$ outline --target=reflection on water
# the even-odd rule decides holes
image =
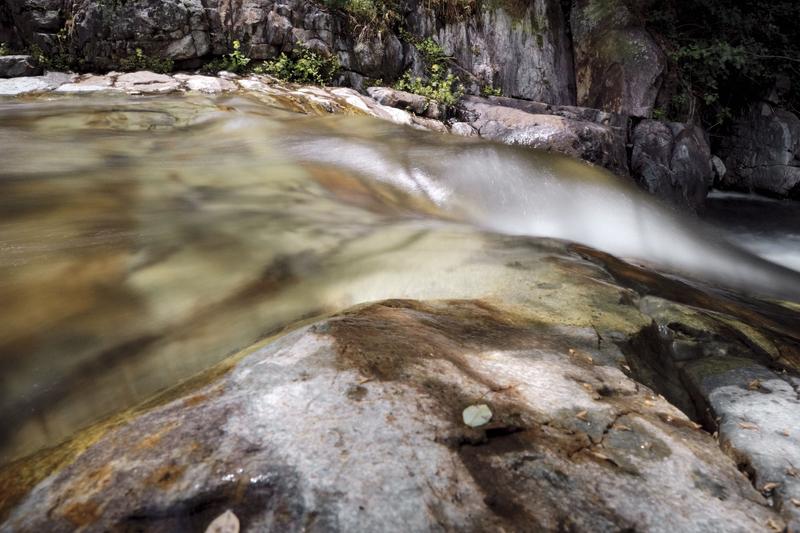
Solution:
[[[0,191],[0,463],[61,439],[82,425],[129,406],[294,321],[380,298],[462,298],[519,292],[523,278],[500,278],[479,258],[489,244],[504,243],[483,230],[565,238],[735,285],[748,280],[753,288],[790,299],[800,289],[792,273],[711,241],[604,173],[560,157],[446,136],[433,136],[365,118],[308,118],[271,109],[245,98],[127,98],[114,100],[74,99],[0,104],[0,143],[3,147]]]

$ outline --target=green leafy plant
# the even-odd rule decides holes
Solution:
[[[238,40],[234,40],[231,45],[232,51],[217,59],[206,64],[202,70],[208,73],[215,73],[221,71],[227,71],[235,73],[241,73],[246,71],[248,66],[252,60],[242,50],[242,43]]]
[[[502,92],[501,88],[490,85],[486,85],[482,87],[481,92],[482,95],[487,97],[492,96],[502,96]]]
[[[70,52],[71,36],[66,26],[57,32],[54,47],[51,47],[50,53],[45,53],[39,45],[35,44],[31,45],[28,49],[28,53],[32,56],[35,62],[42,67],[49,70],[64,71],[76,69],[83,63]]]
[[[276,58],[266,61],[252,70],[258,74],[267,74],[285,81],[304,84],[326,85],[331,83],[341,67],[337,56],[325,56],[319,52],[306,47],[300,43],[290,54],[282,53]]]
[[[8,45],[4,42],[0,42],[0,56],[9,55],[11,54],[11,51]]]
[[[464,93],[464,88],[456,76],[449,71],[448,66],[449,59],[442,48],[432,39],[428,38],[416,43],[417,50],[422,54],[426,69],[424,77],[413,76],[408,70],[395,85],[396,89],[418,94],[447,105],[454,105]]]
[[[366,34],[379,33],[397,26],[401,20],[401,6],[399,0],[322,0],[323,4],[330,8],[340,10],[349,16],[350,20],[356,28],[360,28],[360,37]]]
[[[166,58],[156,58],[148,56],[143,52],[141,48],[136,48],[133,55],[120,60],[120,69],[124,71],[132,71],[147,70],[159,73],[167,73],[172,71],[174,67],[174,63],[172,59]]]
[[[753,0],[745,3],[732,0],[664,0],[652,4],[645,18],[652,33],[658,36],[668,53],[674,85],[672,99],[663,107],[668,118],[684,121],[699,120],[708,128],[723,127],[753,100],[763,97],[777,85],[787,82],[794,90],[783,95],[785,105],[796,110],[800,107],[800,29],[800,4],[794,0]]]

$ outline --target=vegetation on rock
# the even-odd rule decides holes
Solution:
[[[120,69],[129,72],[142,70],[146,70],[159,73],[167,73],[172,71],[174,67],[174,63],[172,59],[168,58],[158,58],[149,56],[144,53],[141,48],[136,48],[134,55],[128,57],[120,60]]]
[[[352,17],[356,23],[363,25],[366,30],[381,30],[395,27],[400,23],[407,8],[401,0],[322,0],[323,4],[331,8],[342,10]],[[466,19],[477,12],[478,4],[476,0],[426,0],[423,4],[425,8],[450,21]]]
[[[234,40],[231,45],[232,51],[229,53],[205,65],[203,69],[205,72],[214,73],[221,71],[226,71],[236,73],[244,72],[252,60],[241,50],[241,42],[238,40]]]
[[[449,59],[441,47],[433,39],[428,38],[414,44],[418,51],[422,54],[426,69],[425,77],[414,76],[411,71],[407,71],[396,84],[394,88],[427,97],[447,105],[453,105],[464,93],[464,88],[456,76],[449,71],[447,63]]]
[[[291,54],[282,53],[276,58],[266,61],[252,70],[258,74],[268,74],[283,80],[296,83],[322,85],[327,85],[331,83],[341,67],[337,56],[326,56],[301,44],[293,50]]]

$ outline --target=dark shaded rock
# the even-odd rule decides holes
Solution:
[[[717,184],[721,188],[759,192],[767,195],[800,199],[800,118],[789,111],[777,108],[771,104],[764,102],[753,105],[747,113],[734,126],[732,135],[724,140],[720,149],[720,154],[727,168],[727,172]]]
[[[9,55],[7,56],[0,56],[0,78],[10,78],[28,76],[36,76],[42,74],[42,69],[34,64],[33,57],[26,55]]]
[[[666,59],[662,50],[623,0],[578,0],[573,6],[571,13],[571,24],[574,47],[578,105],[640,117],[650,117],[666,71]]]
[[[469,123],[479,132],[480,136],[510,144],[522,145],[566,154],[604,167],[620,175],[628,175],[627,156],[625,152],[625,131],[620,128],[583,119],[583,117],[596,117],[610,124],[620,119],[606,113],[571,107],[558,107],[532,102],[516,101],[505,98],[466,97],[459,104],[459,112],[463,120]]]
[[[675,205],[695,209],[702,205],[713,182],[710,148],[704,131],[697,126],[678,123],[668,123],[651,120],[643,120],[633,130],[632,139],[631,172],[633,176],[645,190]]]

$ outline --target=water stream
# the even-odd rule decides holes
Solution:
[[[501,254],[505,235],[543,236],[575,241],[706,282],[800,302],[800,274],[786,267],[799,268],[800,244],[793,236],[781,241],[782,255],[742,242],[749,252],[723,241],[716,229],[674,214],[607,173],[560,156],[478,141],[411,130],[373,119],[337,116],[312,118],[271,108],[242,96],[225,97],[62,98],[0,103],[0,325],[0,464],[63,439],[83,425],[130,406],[297,320],[333,312],[357,303],[387,298],[476,298],[515,282],[493,276],[490,267],[474,259],[491,244]],[[727,238],[748,240],[747,231],[731,224]],[[779,225],[769,229],[773,236],[796,230]],[[713,219],[724,226],[726,214]]]

